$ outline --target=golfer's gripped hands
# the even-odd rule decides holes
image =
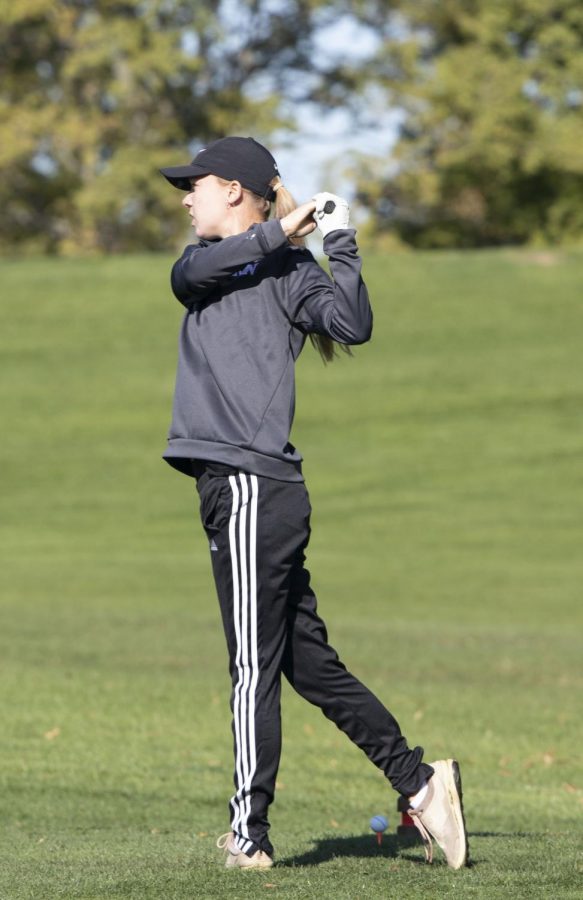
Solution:
[[[350,211],[348,202],[343,198],[328,192],[321,192],[314,195],[313,199],[316,203],[316,209],[314,218],[324,238],[333,231],[348,229],[350,227],[349,220],[349,215]],[[330,212],[326,207],[331,206]]]
[[[295,209],[280,220],[281,225],[287,237],[303,237],[313,232],[317,226],[313,218],[316,207],[316,200],[311,200],[302,204]]]

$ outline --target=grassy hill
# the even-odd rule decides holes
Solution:
[[[228,828],[227,803],[232,785],[227,659],[194,484],[161,461],[169,422],[181,308],[168,291],[169,258],[157,256],[75,261],[41,259],[1,263],[2,546],[0,656],[2,701],[0,898],[256,898],[270,892],[282,897],[580,897],[581,860],[576,860],[583,799],[580,708],[583,467],[583,255],[487,251],[366,257],[364,270],[375,312],[374,340],[326,368],[308,345],[298,365],[298,404],[293,439],[303,453],[314,514],[308,562],[331,640],[350,669],[370,686],[396,715],[411,743],[422,743],[428,760],[454,754],[461,760],[474,867],[459,873],[421,864],[422,852],[397,846],[395,796],[369,762],[317,711],[284,689],[284,748],[271,832],[280,865],[266,874],[223,872],[213,839]],[[390,815],[389,831],[379,852],[367,822],[376,812]]]

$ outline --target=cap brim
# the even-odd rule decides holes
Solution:
[[[170,167],[164,168],[159,170],[164,177],[174,186],[179,189],[186,191],[191,191],[191,179],[205,175],[212,174],[207,167],[190,164],[185,166]]]

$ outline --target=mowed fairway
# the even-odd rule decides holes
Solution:
[[[279,864],[267,873],[225,872],[214,839],[226,829],[232,770],[227,660],[204,535],[198,520],[195,484],[160,461],[170,417],[181,306],[169,294],[169,256],[79,261],[36,260],[1,263],[1,567],[0,898],[72,898],[285,898],[582,897],[581,826],[583,810],[581,699],[583,543],[583,255],[499,251],[365,257],[365,272],[376,314],[373,342],[325,368],[308,344],[300,361],[294,442],[302,449],[314,514],[308,562],[332,642],[347,665],[389,705],[411,742],[424,745],[427,760],[455,754],[461,761],[473,867],[455,874],[440,861],[426,868],[420,849],[398,847],[396,797],[372,765],[321,713],[284,688],[284,746],[271,830]],[[390,817],[389,831],[379,852],[367,822],[377,812]]]

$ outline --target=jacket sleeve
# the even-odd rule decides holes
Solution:
[[[173,292],[177,299],[187,307],[209,295],[216,287],[228,282],[234,272],[244,264],[262,258],[288,242],[278,218],[266,222],[253,225],[245,232],[212,242],[203,241],[199,244],[187,246],[179,259],[174,263],[171,274],[171,284]]]
[[[288,298],[291,305],[293,323],[304,332],[325,335],[342,344],[353,345],[367,342],[371,338],[373,317],[367,290],[361,275],[362,264],[358,252],[354,229],[342,229],[330,233],[324,240],[324,250],[329,259],[332,280],[309,252],[304,252],[299,256],[289,286]]]

